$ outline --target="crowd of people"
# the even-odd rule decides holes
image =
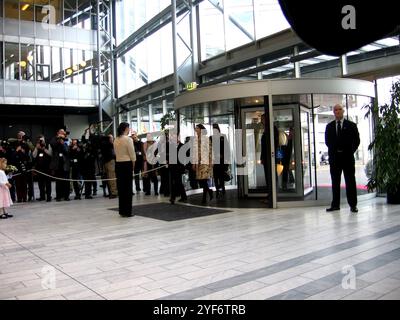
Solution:
[[[211,136],[207,137],[207,132],[202,124],[197,125],[195,137],[188,137],[182,143],[177,135],[162,135],[157,142],[149,133],[144,142],[139,139],[137,133],[130,130],[128,123],[122,123],[118,129],[118,136],[93,134],[87,129],[80,139],[70,139],[68,131],[64,128],[58,130],[55,136],[47,140],[44,135],[40,135],[33,140],[21,130],[15,138],[2,139],[0,146],[0,159],[4,159],[1,165],[7,179],[1,187],[9,190],[10,202],[52,201],[52,182],[55,181],[55,201],[69,201],[72,194],[75,200],[92,199],[97,193],[99,179],[104,197],[120,198],[121,215],[130,215],[132,195],[134,195],[133,184],[137,192],[142,192],[146,195],[163,195],[170,198],[170,202],[174,204],[178,196],[180,202],[187,202],[186,190],[182,179],[184,174],[188,174],[191,189],[203,188],[202,203],[207,203],[207,199],[212,200],[214,196],[210,184],[210,178],[214,179],[217,198],[225,196],[225,179],[228,166],[225,162],[226,154],[229,145],[226,136],[221,134],[218,124],[213,125],[214,136],[220,141],[218,149],[213,149]],[[189,161],[182,161],[176,156],[182,147],[190,143],[187,153]],[[39,194],[35,198],[34,181],[38,182]],[[207,148],[203,151],[205,144],[203,139],[207,139]],[[192,154],[188,154],[191,150],[195,150]],[[127,203],[128,207],[124,207],[123,203]],[[169,161],[175,156],[175,161]],[[125,202],[128,197],[130,202]],[[208,161],[203,160],[208,157]]]

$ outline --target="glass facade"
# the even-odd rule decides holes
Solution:
[[[288,28],[290,27],[281,11],[278,0],[225,0],[221,1],[207,0],[199,3],[199,29],[201,60],[205,60],[214,56]],[[147,84],[173,73],[172,27],[170,23],[150,36],[145,38],[134,48],[118,59],[118,98]],[[116,1],[116,30],[117,44],[119,44],[136,31],[148,21],[171,4],[170,0],[154,0],[150,1],[140,0],[135,1],[127,0]],[[185,46],[190,43],[189,24],[188,16],[178,17],[177,28],[178,35],[177,46],[177,57],[178,65],[182,65],[190,55],[190,50]]]
[[[53,24],[79,28],[84,29],[93,29],[93,25],[96,8],[92,6],[92,0],[3,0],[4,4],[4,18],[24,21],[29,22],[37,22],[49,24]],[[0,11],[2,14],[3,10]]]
[[[95,84],[93,81],[93,58],[94,52],[90,50],[85,50],[69,48],[52,47],[43,45],[37,45],[22,43],[4,42],[4,60],[1,54],[1,60],[4,67],[0,75],[7,80],[17,80],[57,82],[80,84]]]

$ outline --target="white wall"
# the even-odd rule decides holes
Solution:
[[[70,131],[70,138],[73,139],[81,139],[81,137],[84,133],[85,129],[89,127],[88,120],[88,116],[86,115],[64,115],[64,123],[66,126],[68,131]]]

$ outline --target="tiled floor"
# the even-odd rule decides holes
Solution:
[[[380,198],[359,203],[359,214],[350,214],[349,208],[343,208],[340,212],[326,213],[324,207],[285,209],[235,209],[231,212],[196,218],[168,222],[144,217],[122,218],[109,208],[117,208],[117,200],[98,197],[92,200],[62,202],[17,204],[9,210],[15,218],[0,221],[0,299],[400,299],[400,206],[389,206]],[[142,195],[134,195],[134,204],[141,204],[168,200],[164,198],[146,198]]]

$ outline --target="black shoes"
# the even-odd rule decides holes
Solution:
[[[327,208],[326,211],[327,212],[337,211],[340,210],[340,207],[329,207],[331,208]]]
[[[351,207],[351,212],[356,213],[358,212],[358,208],[355,206],[353,207]]]
[[[185,202],[183,203],[187,202],[187,198],[182,198],[177,201],[179,202]]]
[[[135,215],[131,213],[126,215],[120,214],[121,217],[132,217]]]

